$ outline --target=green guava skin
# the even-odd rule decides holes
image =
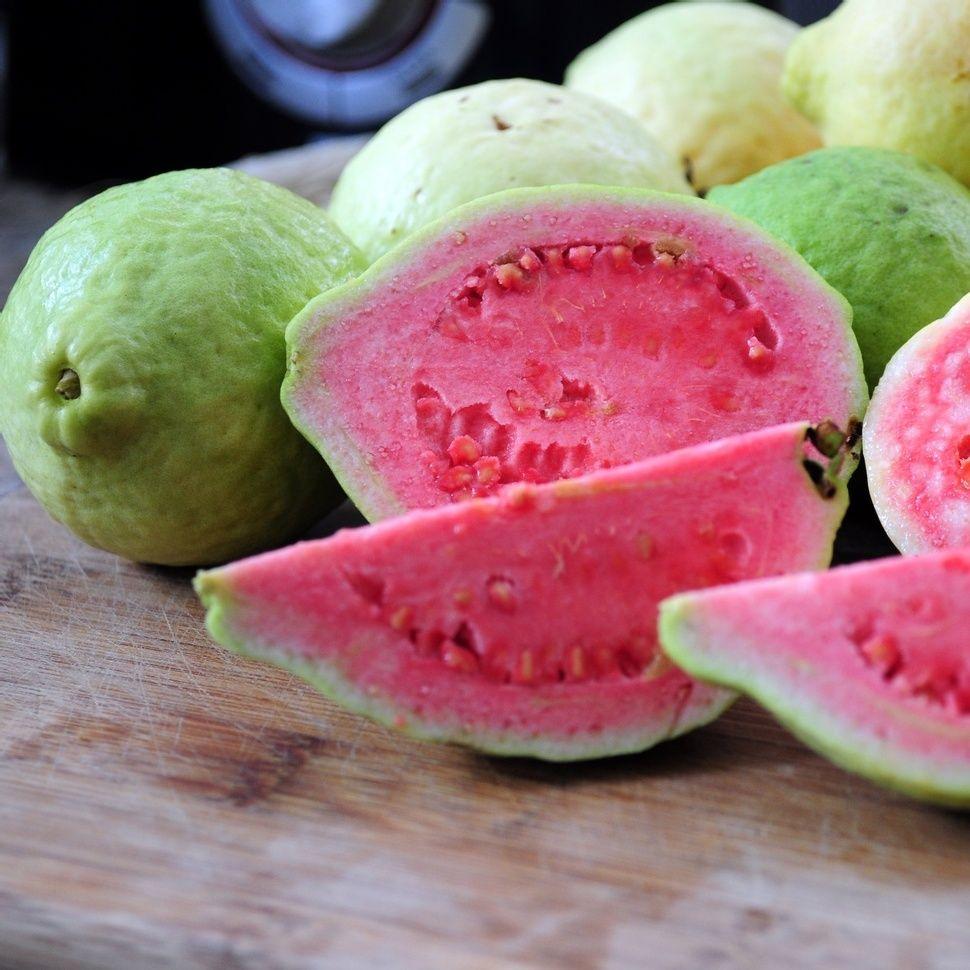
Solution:
[[[801,28],[780,15],[750,3],[734,2],[665,3],[628,21],[581,53],[567,68],[565,82],[569,88],[597,96],[637,118],[663,147],[690,166],[693,184],[702,192],[714,185],[735,182],[764,167],[822,146],[816,128],[786,101],[779,87],[786,54]]]
[[[826,145],[865,145],[903,150],[940,166],[964,184],[970,185],[970,2],[964,0],[845,0],[833,14],[803,31],[788,53],[782,87],[789,101],[820,127]]]
[[[693,194],[678,163],[631,117],[596,98],[555,85],[524,79],[496,80],[446,92],[421,100],[387,123],[346,167],[335,186],[329,211],[338,224],[372,262],[413,231],[463,203],[508,188],[573,183],[590,183],[651,188],[674,193]]]
[[[321,209],[287,191],[237,171],[215,169],[174,172],[111,189],[75,207],[42,237],[11,293],[0,320],[0,428],[18,473],[46,510],[86,542],[132,560],[169,565],[198,565],[225,561],[293,538],[340,500],[341,493],[324,462],[289,423],[278,397],[285,368],[284,328],[310,297],[358,273],[364,260]]]
[[[942,316],[970,289],[970,191],[939,168],[905,153],[864,147],[839,147],[819,150],[766,169],[737,184],[713,189],[709,200],[755,222],[800,253],[827,282],[845,296],[853,308],[853,325],[863,356],[867,381],[873,389],[893,354],[918,330]]]

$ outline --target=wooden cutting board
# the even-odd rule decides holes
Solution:
[[[227,655],[208,641],[187,572],[139,567],[84,546],[47,518],[19,481],[0,447],[0,967],[36,970],[392,968],[701,968],[754,967],[966,970],[970,963],[970,817],[918,805],[841,772],[802,747],[753,704],[742,701],[712,726],[642,755],[571,767],[504,760],[409,741],[343,712],[291,676]],[[843,554],[871,554],[880,548],[870,520],[856,515],[842,543]]]

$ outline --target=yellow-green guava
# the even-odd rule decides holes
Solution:
[[[174,565],[219,562],[291,539],[334,504],[341,494],[322,459],[289,423],[278,397],[285,366],[284,327],[309,298],[360,271],[363,259],[322,210],[289,192],[239,172],[215,169],[171,173],[109,190],[77,206],[42,237],[12,291],[0,320],[0,428],[19,474],[47,511],[87,542],[133,560]]]
[[[621,111],[587,95],[543,82],[521,79],[491,81],[438,94],[418,102],[385,125],[345,169],[335,187],[329,213],[372,261],[384,253],[409,233],[463,203],[504,189],[571,183],[591,183],[651,188],[676,193],[692,193],[676,161],[636,122]]]
[[[893,353],[913,334],[942,315],[970,289],[970,191],[939,168],[905,153],[864,147],[825,148],[768,168],[735,185],[717,187],[708,199],[754,221],[799,252],[853,306],[853,326],[861,349],[869,386],[874,388]]]
[[[821,146],[817,130],[786,102],[779,89],[785,54],[800,29],[784,17],[750,3],[730,2],[668,3],[635,17],[580,54],[566,71],[566,86],[598,96],[638,118],[663,146],[689,167],[694,185],[702,191],[717,184],[734,182],[766,166]]]
[[[827,145],[866,145],[904,150],[938,165],[964,183],[970,185],[970,0],[846,0],[832,15],[805,30],[787,54],[783,88],[790,101],[819,126]]]

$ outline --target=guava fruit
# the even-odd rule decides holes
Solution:
[[[824,568],[831,556],[833,537],[846,506],[845,486],[836,474],[805,457],[820,435],[803,424],[790,424],[684,450],[564,482],[511,486],[494,497],[428,510],[248,559],[197,575],[196,588],[208,609],[207,626],[213,637],[231,650],[289,668],[350,709],[424,739],[458,742],[499,754],[568,760],[641,750],[714,719],[731,701],[732,694],[697,685],[657,654],[656,603],[677,590],[800,569]]]
[[[710,200],[754,221],[799,252],[853,306],[853,326],[861,348],[869,387],[874,387],[893,353],[914,333],[946,312],[970,287],[970,191],[940,169],[904,153],[863,147],[827,148],[772,166],[735,185],[716,188],[709,195]]]
[[[77,206],[43,236],[11,293],[0,320],[0,428],[19,474],[47,511],[89,543],[134,560],[175,565],[212,563],[290,540],[339,499],[339,490],[320,458],[290,424],[277,398],[285,367],[284,327],[309,298],[362,269],[362,258],[322,211],[287,191],[238,172],[216,169],[172,173],[111,189]]]
[[[843,427],[863,413],[868,399],[846,303],[796,255],[753,226],[700,200],[633,189],[576,186],[513,190],[468,204],[419,233],[369,268],[363,276],[311,302],[286,328],[291,361],[281,396],[294,422],[320,449],[352,499],[370,520],[490,493],[509,482],[555,480],[786,421],[832,419]]]
[[[618,109],[582,93],[529,79],[495,80],[423,98],[386,124],[346,166],[333,190],[330,214],[372,261],[402,240],[406,235],[461,204],[507,188],[569,183],[590,183],[643,187],[693,194],[678,164],[637,122]]]
[[[701,681],[746,692],[766,707],[807,744],[846,769],[923,800],[970,808],[970,652],[967,648],[967,629],[970,624],[970,550],[870,561],[825,572],[759,580],[674,596],[660,605],[659,635],[664,652],[677,664]]]
[[[845,0],[833,14],[803,31],[787,54],[782,89],[790,101],[818,126],[827,145],[866,145],[907,151],[941,167],[963,183],[970,185],[970,1],[961,0]]]
[[[800,29],[788,19],[753,4],[738,2],[667,3],[635,17],[580,54],[567,70],[565,82],[568,88],[596,95],[639,119],[654,137],[689,169],[694,186],[703,191],[717,184],[737,181],[765,166],[819,147],[822,143],[815,127],[785,101],[779,86],[786,52]]]
[[[867,476],[872,502],[887,534],[901,552],[911,554],[953,547],[970,546],[970,323],[970,293],[942,319],[924,328],[907,342],[892,359],[876,390],[864,430]]]

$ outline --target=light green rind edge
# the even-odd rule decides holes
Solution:
[[[507,757],[526,757],[553,762],[586,760],[637,753],[712,722],[736,700],[736,694],[726,692],[723,701],[706,709],[703,716],[677,723],[673,731],[650,730],[639,733],[601,733],[594,738],[554,741],[538,738],[525,738],[512,732],[478,733],[457,726],[435,725],[410,717],[388,699],[365,694],[344,678],[333,665],[304,659],[272,647],[251,642],[236,632],[233,589],[216,570],[198,572],[192,584],[206,608],[205,626],[214,640],[230,651],[245,658],[269,663],[296,675],[343,708],[421,741],[454,743],[491,755]]]
[[[310,301],[290,322],[286,330],[287,370],[281,389],[281,401],[292,423],[323,456],[337,481],[369,522],[407,512],[376,471],[368,463],[350,437],[345,435],[341,443],[322,439],[303,417],[295,400],[296,386],[304,380],[315,379],[304,363],[313,337],[321,328],[338,323],[342,307],[356,306],[361,300],[446,231],[457,232],[463,223],[477,221],[481,216],[545,201],[551,204],[572,202],[640,204],[656,201],[683,207],[735,224],[802,269],[798,278],[815,281],[820,291],[840,307],[844,332],[854,353],[856,378],[853,399],[855,415],[861,422],[868,407],[869,397],[862,357],[852,326],[852,306],[812,268],[800,254],[749,219],[697,198],[646,189],[579,184],[558,186],[513,188],[466,203],[413,233],[367,268],[362,275],[330,289]],[[848,481],[858,462],[849,458],[843,468],[842,477]],[[330,319],[318,325],[313,319],[324,310]],[[326,395],[328,390],[321,385],[319,393]]]
[[[970,810],[970,778],[950,784],[933,777],[933,772],[917,760],[901,758],[891,748],[839,721],[838,714],[804,695],[796,699],[786,692],[785,685],[768,678],[747,677],[731,664],[729,652],[725,649],[718,660],[708,655],[689,634],[689,622],[694,603],[704,594],[683,593],[670,597],[660,604],[658,631],[662,648],[677,665],[698,680],[744,693],[764,707],[805,744],[840,767],[883,786],[920,800],[950,808]],[[869,756],[863,753],[865,747],[879,748],[877,756]]]

